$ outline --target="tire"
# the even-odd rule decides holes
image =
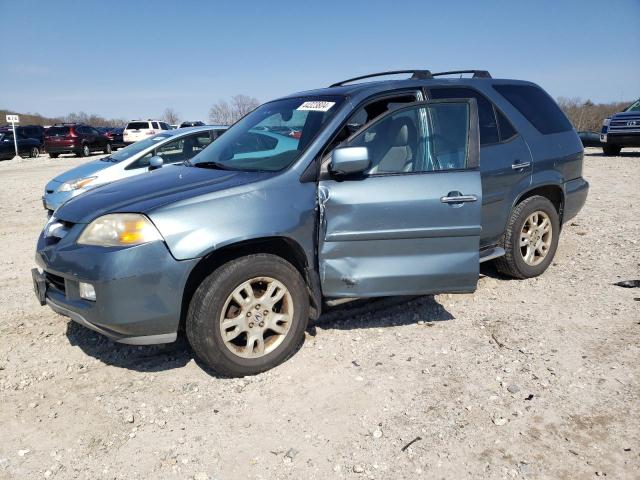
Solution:
[[[54,159],[59,157],[59,153],[49,153],[49,157]]]
[[[90,156],[91,152],[91,151],[88,145],[87,144],[83,144],[85,145],[82,145],[82,149],[79,151],[78,156],[82,157],[86,157]]]
[[[280,257],[269,254],[256,254],[239,258],[224,264],[204,279],[192,297],[186,319],[186,331],[188,340],[196,355],[201,361],[222,375],[233,377],[252,375],[271,369],[288,359],[301,346],[309,318],[309,298],[305,282],[296,268]],[[281,292],[276,284],[283,285],[285,294],[271,306],[263,297],[272,285],[275,289],[272,298],[277,298]],[[285,333],[278,335],[268,327],[288,315],[288,321],[274,325]],[[226,331],[227,341],[223,336],[222,320],[232,318]],[[242,286],[250,284],[251,296]],[[244,304],[234,300],[234,295],[242,300]],[[259,300],[264,303],[255,305]]]
[[[104,148],[103,152],[106,154],[111,154],[112,152],[112,147],[110,143],[107,143],[105,147]]]
[[[495,261],[498,271],[515,278],[522,279],[535,277],[543,273],[553,260],[558,244],[560,229],[559,216],[555,207],[546,197],[538,196],[532,196],[519,203],[513,211],[507,225],[502,241],[506,254]],[[550,234],[542,233],[545,218],[550,222]],[[540,222],[540,228],[530,228],[534,224]],[[532,247],[533,242],[541,247]],[[537,212],[536,221],[532,221]],[[533,255],[527,255],[533,250]],[[528,260],[524,258],[528,256]]]
[[[37,158],[39,155],[39,149],[36,147],[32,147],[34,148],[31,148],[29,156],[31,158]]]
[[[621,148],[621,146],[604,144],[603,146],[602,144],[603,153],[604,155],[609,156],[616,156],[620,154]]]

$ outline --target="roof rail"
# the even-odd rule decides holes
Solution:
[[[492,78],[489,72],[485,70],[457,70],[453,71],[448,71],[444,72],[432,73],[432,77],[449,75],[469,73],[473,74],[472,78]]]
[[[412,74],[411,79],[427,79],[432,78],[432,73],[428,70],[398,70],[394,71],[388,71],[370,74],[356,77],[341,81],[330,85],[330,87],[334,87],[343,86],[344,84],[359,80],[381,76],[385,76],[397,74],[403,74],[408,73]]]

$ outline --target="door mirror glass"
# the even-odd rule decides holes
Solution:
[[[160,156],[153,156],[149,161],[149,171],[153,170],[158,169],[162,167],[164,162],[163,158]]]
[[[345,147],[335,149],[332,153],[329,168],[333,174],[342,175],[346,175],[365,172],[369,167],[370,163],[369,151],[367,147]]]

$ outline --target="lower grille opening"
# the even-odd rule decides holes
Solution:
[[[48,286],[52,287],[61,292],[65,294],[65,283],[64,278],[45,271],[45,278]]]

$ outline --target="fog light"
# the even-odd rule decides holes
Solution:
[[[81,282],[79,282],[79,293],[80,297],[88,300],[95,301],[96,299],[96,295],[94,287],[92,284]]]

